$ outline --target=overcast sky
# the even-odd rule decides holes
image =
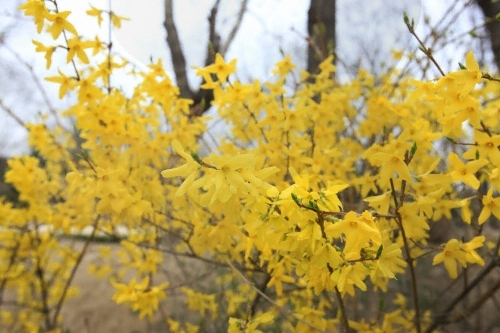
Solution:
[[[240,30],[225,58],[238,58],[239,79],[247,81],[257,78],[262,81],[268,79],[274,63],[281,59],[280,49],[292,55],[293,60],[301,67],[306,67],[306,44],[304,40],[309,0],[249,0],[248,10],[243,19]],[[388,59],[391,48],[404,49],[411,39],[402,19],[402,13],[404,9],[418,23],[425,13],[438,18],[452,0],[423,0],[424,4],[414,0],[400,0],[391,5],[385,0],[337,0],[338,25],[337,30],[339,58],[352,63],[366,58],[375,53],[379,59]],[[12,1],[3,8],[0,4],[0,32],[4,42],[0,47],[0,74],[4,79],[0,84],[0,99],[24,120],[33,122],[47,107],[27,70],[7,48],[14,49],[39,77],[47,76],[43,55],[35,54],[31,39],[50,41],[37,35],[30,19],[19,18],[15,13],[16,4]],[[114,33],[113,48],[138,65],[143,65],[161,58],[168,71],[173,73],[165,40],[166,34],[163,27],[163,0],[112,0],[113,11],[132,20],[123,22],[123,28]],[[204,0],[174,0],[174,17],[188,64],[199,66],[203,64],[207,39],[207,18],[214,1]],[[84,14],[91,4],[99,8],[107,8],[108,0],[77,1],[73,0],[58,0],[60,10],[71,10],[70,19],[74,22],[79,32],[91,37],[98,32],[104,39],[107,33],[99,30],[95,21]],[[9,155],[26,151],[25,132],[0,109],[0,153]],[[233,25],[240,1],[232,0],[221,0],[217,28],[224,40]],[[56,97],[58,86],[43,82],[44,86],[50,96]],[[64,108],[70,101],[50,100],[56,108]],[[54,59],[55,65],[64,63],[62,51]],[[198,81],[191,70],[188,77],[193,86]],[[456,61],[463,61],[463,55],[454,52],[450,57],[456,57]],[[467,24],[469,18],[465,16],[461,25]],[[58,66],[53,66],[52,71],[56,71]],[[4,4],[8,0],[0,0]]]

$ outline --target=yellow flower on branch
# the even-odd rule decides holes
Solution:
[[[29,0],[17,8],[20,10],[24,10],[24,16],[33,16],[37,28],[37,32],[40,33],[43,27],[44,22],[48,17],[50,13],[47,9],[43,0]]]
[[[228,76],[236,71],[236,59],[231,60],[229,63],[226,63],[223,58],[221,54],[217,53],[215,59],[215,63],[207,67],[206,68],[207,71],[211,73],[216,75],[219,80],[219,81],[224,82],[226,81]]]
[[[112,298],[117,304],[119,304],[137,301],[139,292],[143,292],[149,285],[149,277],[144,278],[139,284],[135,278],[132,279],[129,284],[119,283],[113,280],[111,283],[116,290]]]
[[[383,248],[381,254],[379,258],[376,263],[376,270],[375,272],[380,271],[384,277],[391,278],[395,278],[395,274],[404,272],[407,265],[406,261],[403,258],[401,249],[399,245],[395,243],[393,243]]]
[[[60,84],[58,97],[61,99],[62,98],[66,95],[68,91],[73,89],[75,85],[75,83],[72,78],[67,76],[59,70],[58,69],[59,75],[60,76],[56,76],[46,77],[45,80],[56,83]]]
[[[72,13],[69,11],[61,11],[63,12],[53,13],[48,15],[47,20],[51,21],[52,25],[48,29],[54,39],[57,39],[64,30],[68,31],[75,35],[79,35],[78,34],[75,28],[66,18]]]
[[[460,82],[461,86],[461,91],[459,95],[459,99],[462,99],[472,91],[476,84],[481,83],[482,79],[482,74],[480,70],[479,66],[472,51],[469,51],[466,55],[466,69],[457,71],[446,75]]]
[[[172,146],[176,153],[186,160],[187,163],[181,166],[170,169],[163,170],[161,173],[162,176],[166,178],[175,177],[186,177],[186,178],[176,191],[176,195],[179,196],[183,195],[192,184],[195,179],[197,170],[200,166],[198,162],[194,160],[192,156],[184,151],[184,149],[179,141],[175,140],[172,142]]]
[[[82,63],[87,64],[89,63],[89,59],[84,50],[85,48],[89,48],[94,47],[94,43],[91,41],[83,41],[78,37],[74,37],[68,40],[68,50],[66,60],[68,64],[76,56]]]
[[[494,188],[490,187],[487,193],[482,198],[483,207],[479,216],[478,221],[479,225],[483,224],[492,214],[500,220],[500,197],[493,198],[493,189]]]
[[[475,189],[479,188],[480,183],[474,174],[481,168],[489,163],[486,159],[480,159],[469,162],[465,164],[460,159],[457,154],[451,152],[448,157],[448,159],[453,170],[450,174],[454,182],[461,181],[467,185]]]
[[[496,166],[500,166],[500,152],[499,148],[500,144],[500,135],[495,135],[489,136],[488,134],[476,130],[474,136],[477,145],[472,147],[463,155],[465,158],[472,159],[475,157],[476,152],[479,152],[479,156],[483,158],[487,157],[492,164]]]
[[[380,186],[384,186],[388,183],[390,178],[393,177],[394,172],[398,174],[398,177],[409,182],[413,182],[412,177],[406,164],[402,159],[394,155],[382,152],[377,152],[370,157],[376,160],[382,161],[382,164],[380,172]]]
[[[466,267],[466,254],[462,248],[462,244],[456,239],[450,239],[446,244],[442,252],[441,252],[434,257],[432,264],[436,265],[442,262],[444,262],[445,267],[448,272],[449,276],[454,279],[458,276],[457,269],[457,261],[463,266],[461,267]]]
[[[38,52],[44,52],[45,54],[46,64],[46,68],[49,69],[51,65],[52,61],[52,56],[57,47],[52,46],[47,46],[35,40],[32,40],[32,42],[36,47],[35,51]]]
[[[86,11],[87,15],[91,16],[95,16],[96,17],[98,21],[98,25],[100,26],[103,20],[103,19],[102,15],[103,11],[91,5],[91,9]]]
[[[369,222],[373,222],[373,218],[368,211],[363,212],[363,214],[359,215],[352,211],[351,211],[346,214],[342,220],[331,225],[325,228],[325,232],[329,237],[336,238],[340,237],[341,233],[345,235],[345,242],[344,253],[355,252],[359,253],[360,249],[365,246],[368,241],[371,240],[378,245],[381,241],[381,235],[375,224]]]
[[[122,21],[126,20],[130,20],[129,18],[121,16],[116,15],[115,13],[111,12],[110,14],[112,23],[114,27],[119,28],[117,29],[121,28],[121,25]]]
[[[479,264],[479,265],[484,266],[485,263],[483,258],[474,250],[481,247],[484,245],[485,238],[486,239],[484,235],[480,235],[482,236],[477,236],[475,237],[470,241],[464,244],[464,248],[463,248],[466,253],[466,260],[467,262]]]
[[[292,62],[290,54],[289,56],[288,54],[285,58],[277,63],[275,69],[273,69],[273,74],[279,74],[279,76],[285,76],[289,73],[294,69],[296,68],[295,64]]]

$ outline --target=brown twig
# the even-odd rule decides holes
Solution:
[[[417,286],[417,282],[414,265],[413,266],[414,259],[411,255],[411,253],[408,239],[399,210],[403,205],[404,201],[403,200],[406,181],[402,179],[402,190],[400,194],[400,199],[398,199],[395,188],[394,183],[392,178],[390,178],[391,193],[394,201],[396,214],[397,215],[396,222],[401,233],[403,241],[406,259],[409,267],[410,273],[412,290],[413,300],[415,312],[415,325],[417,333],[421,333],[421,322],[420,315],[419,300]]]
[[[267,301],[279,310],[285,317],[288,321],[290,316],[313,329],[317,331],[326,333],[325,331],[311,323],[297,316],[277,303],[266,294],[264,293],[255,286],[226,258],[226,264],[247,284],[256,292],[259,294]]]

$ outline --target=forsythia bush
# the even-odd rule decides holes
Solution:
[[[273,81],[245,84],[232,79],[236,60],[227,62],[218,54],[214,64],[196,71],[204,80],[203,88],[214,91],[213,105],[228,130],[209,154],[201,154],[209,117],[190,117],[191,101],[179,97],[179,91],[165,72],[160,61],[150,64],[147,71],[139,71],[112,52],[111,43],[81,37],[70,21],[70,12],[58,10],[57,1],[27,0],[20,8],[28,16],[33,16],[38,32],[48,31],[54,43],[32,42],[51,68],[53,54],[65,54],[68,65],[46,80],[59,85],[59,98],[72,94],[76,103],[60,113],[75,124],[74,131],[41,123],[26,124],[30,145],[37,155],[11,158],[5,179],[19,191],[19,203],[0,203],[0,327],[5,332],[63,332],[61,313],[65,300],[79,295],[72,281],[91,241],[105,234],[120,241],[120,271],[114,271],[107,265],[93,267],[94,273],[108,279],[116,290],[113,300],[137,312],[139,318],[151,318],[168,297],[172,282],[155,278],[168,253],[197,258],[226,268],[216,281],[227,292],[215,293],[182,286],[188,308],[211,320],[225,319],[227,332],[333,332],[354,330],[360,332],[421,332],[439,327],[442,314],[426,312],[419,301],[418,266],[430,258],[433,265],[443,265],[453,280],[471,266],[499,263],[498,242],[487,225],[500,217],[500,102],[497,98],[499,83],[484,78],[472,52],[467,53],[464,68],[428,82],[404,76],[393,68],[379,80],[362,69],[354,80],[341,84],[334,79],[335,67],[330,56],[321,64],[319,74],[301,73],[299,79],[289,56],[275,65]],[[357,317],[345,306],[349,296],[376,290],[386,302],[380,315]],[[460,234],[441,245],[428,243],[430,226],[451,219],[458,222]],[[199,324],[167,318],[170,332],[199,332]],[[123,19],[112,12],[92,7],[87,13],[99,21],[110,19],[117,28]],[[137,85],[127,94],[112,79],[121,70]],[[391,292],[391,283],[406,276],[411,283],[404,295]],[[69,236],[91,230],[83,246],[66,241]]]

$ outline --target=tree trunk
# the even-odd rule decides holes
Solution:
[[[495,63],[497,67],[497,70],[500,70],[500,21],[494,18],[500,11],[500,2],[489,0],[476,0],[477,5],[480,7],[484,15],[486,23],[486,28],[488,31],[490,39],[492,51],[494,55]]]
[[[308,15],[308,20],[307,24],[309,40],[307,67],[308,72],[313,73],[317,73],[319,64],[331,54],[335,54],[336,38],[336,0],[311,0]]]

